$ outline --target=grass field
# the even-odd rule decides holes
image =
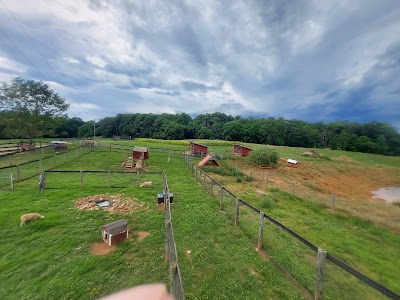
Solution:
[[[151,282],[169,283],[169,274],[164,258],[165,233],[163,212],[156,204],[156,195],[162,191],[161,175],[142,175],[140,181],[152,180],[154,184],[150,189],[136,188],[136,176],[112,175],[112,185],[119,188],[107,188],[108,178],[105,174],[84,175],[84,188],[80,187],[80,175],[49,173],[46,179],[47,188],[42,195],[37,190],[37,178],[19,183],[15,191],[1,191],[0,224],[5,231],[0,244],[0,299],[95,299],[123,288]],[[194,178],[183,158],[172,155],[169,164],[167,160],[170,151],[151,150],[146,171],[166,171],[170,190],[174,195],[172,218],[186,299],[312,299],[315,286],[315,254],[272,225],[267,223],[264,233],[264,252],[255,251],[258,217],[244,207],[240,211],[240,228],[233,225],[233,199],[224,198],[225,212],[218,211],[218,199],[209,195]],[[256,179],[239,183],[231,176],[212,175],[242,198],[271,215],[314,243],[367,275],[399,293],[400,287],[398,280],[400,238],[399,234],[375,225],[364,218],[355,217],[345,211],[329,209],[316,202],[310,202],[282,191],[277,184],[265,185]],[[384,299],[381,295],[334,266],[327,263],[325,299]],[[141,208],[124,215],[112,215],[104,211],[78,211],[73,202],[80,197],[107,193],[127,195],[144,204]],[[121,218],[127,218],[133,237],[118,246],[114,252],[104,256],[91,254],[92,243],[101,241],[100,226]],[[119,170],[125,156],[124,152],[93,151],[62,166],[65,170]],[[187,150],[185,144],[139,141],[117,141],[122,145],[139,145],[157,148]],[[246,173],[248,165],[245,159],[229,156],[231,145],[213,141],[210,151],[224,153]],[[47,218],[19,227],[19,216],[28,212],[42,212]],[[343,161],[332,159],[332,161],[307,161],[315,168],[334,165],[343,168]],[[363,163],[361,153],[351,158],[367,168],[394,168],[386,165],[399,158],[392,158],[378,167]],[[301,149],[281,149],[285,156],[301,153]],[[138,240],[139,230],[150,233],[143,241]],[[318,183],[308,182],[316,188]],[[105,146],[111,141],[103,140]],[[286,178],[280,172],[279,177]]]

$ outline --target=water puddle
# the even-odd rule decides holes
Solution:
[[[381,188],[377,190],[372,192],[374,198],[377,198],[382,199],[385,201],[389,203],[399,202],[400,204],[400,187],[384,187],[386,188]]]

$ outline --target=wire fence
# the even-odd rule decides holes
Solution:
[[[163,173],[163,192],[165,212],[165,218],[166,240],[166,259],[169,264],[171,293],[175,300],[185,300],[181,275],[178,260],[175,240],[173,231],[172,220],[172,216],[170,206],[171,201],[170,196],[167,179],[165,173]]]
[[[242,227],[251,239],[255,241],[257,251],[266,250],[268,257],[276,262],[305,289],[317,299],[322,299],[324,292],[330,298],[386,299],[386,297],[393,299],[400,299],[398,294],[377,282],[321,249],[280,222],[237,196],[207,174],[193,162],[190,155],[185,155],[186,160],[195,177],[210,194],[218,198],[219,202],[219,209],[234,219],[235,224]],[[332,271],[326,275],[327,270]]]
[[[162,184],[160,177],[161,172],[130,172],[111,170],[46,170],[41,175],[41,181],[43,181],[41,190],[49,189],[94,188],[117,188],[140,187],[143,182],[152,181],[152,186],[161,186]]]
[[[49,170],[63,165],[91,151],[91,149],[86,147],[79,147],[77,148],[71,149],[61,152],[56,152],[52,149],[51,155],[43,156],[43,158],[39,158],[10,166],[0,167],[0,177],[7,176],[13,176],[15,183],[17,183],[43,173],[44,170]],[[1,180],[0,185],[9,185],[2,181]]]

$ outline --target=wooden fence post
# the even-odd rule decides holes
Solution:
[[[239,198],[236,197],[236,201],[235,214],[235,225],[238,226],[239,224],[239,211],[240,203]]]
[[[259,231],[258,236],[257,251],[260,251],[262,248],[262,237],[263,233],[264,219],[264,213],[262,212],[260,212],[259,221]]]
[[[222,212],[223,209],[223,194],[224,190],[222,186],[221,187],[220,196],[219,207]]]
[[[20,182],[21,181],[20,174],[20,169],[19,165],[16,165],[16,178],[17,182]]]
[[[82,189],[83,186],[83,172],[81,169],[80,174],[80,185]]]
[[[331,209],[334,209],[335,207],[335,193],[332,193],[331,196]]]
[[[12,173],[10,176],[11,186],[11,190],[14,191],[14,179]]]
[[[317,272],[316,285],[315,300],[322,300],[323,298],[323,289],[324,271],[326,259],[326,251],[322,249],[318,249],[317,260]]]

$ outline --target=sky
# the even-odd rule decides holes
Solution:
[[[10,82],[16,76],[45,82],[70,103],[69,116],[90,120],[114,116],[120,113],[187,113],[193,116],[204,113],[221,112],[235,116],[265,118],[269,117],[328,122],[339,120],[355,122],[382,121],[400,129],[400,0],[323,0],[273,0],[219,1],[215,0],[169,1],[55,0],[0,0],[0,81]]]

